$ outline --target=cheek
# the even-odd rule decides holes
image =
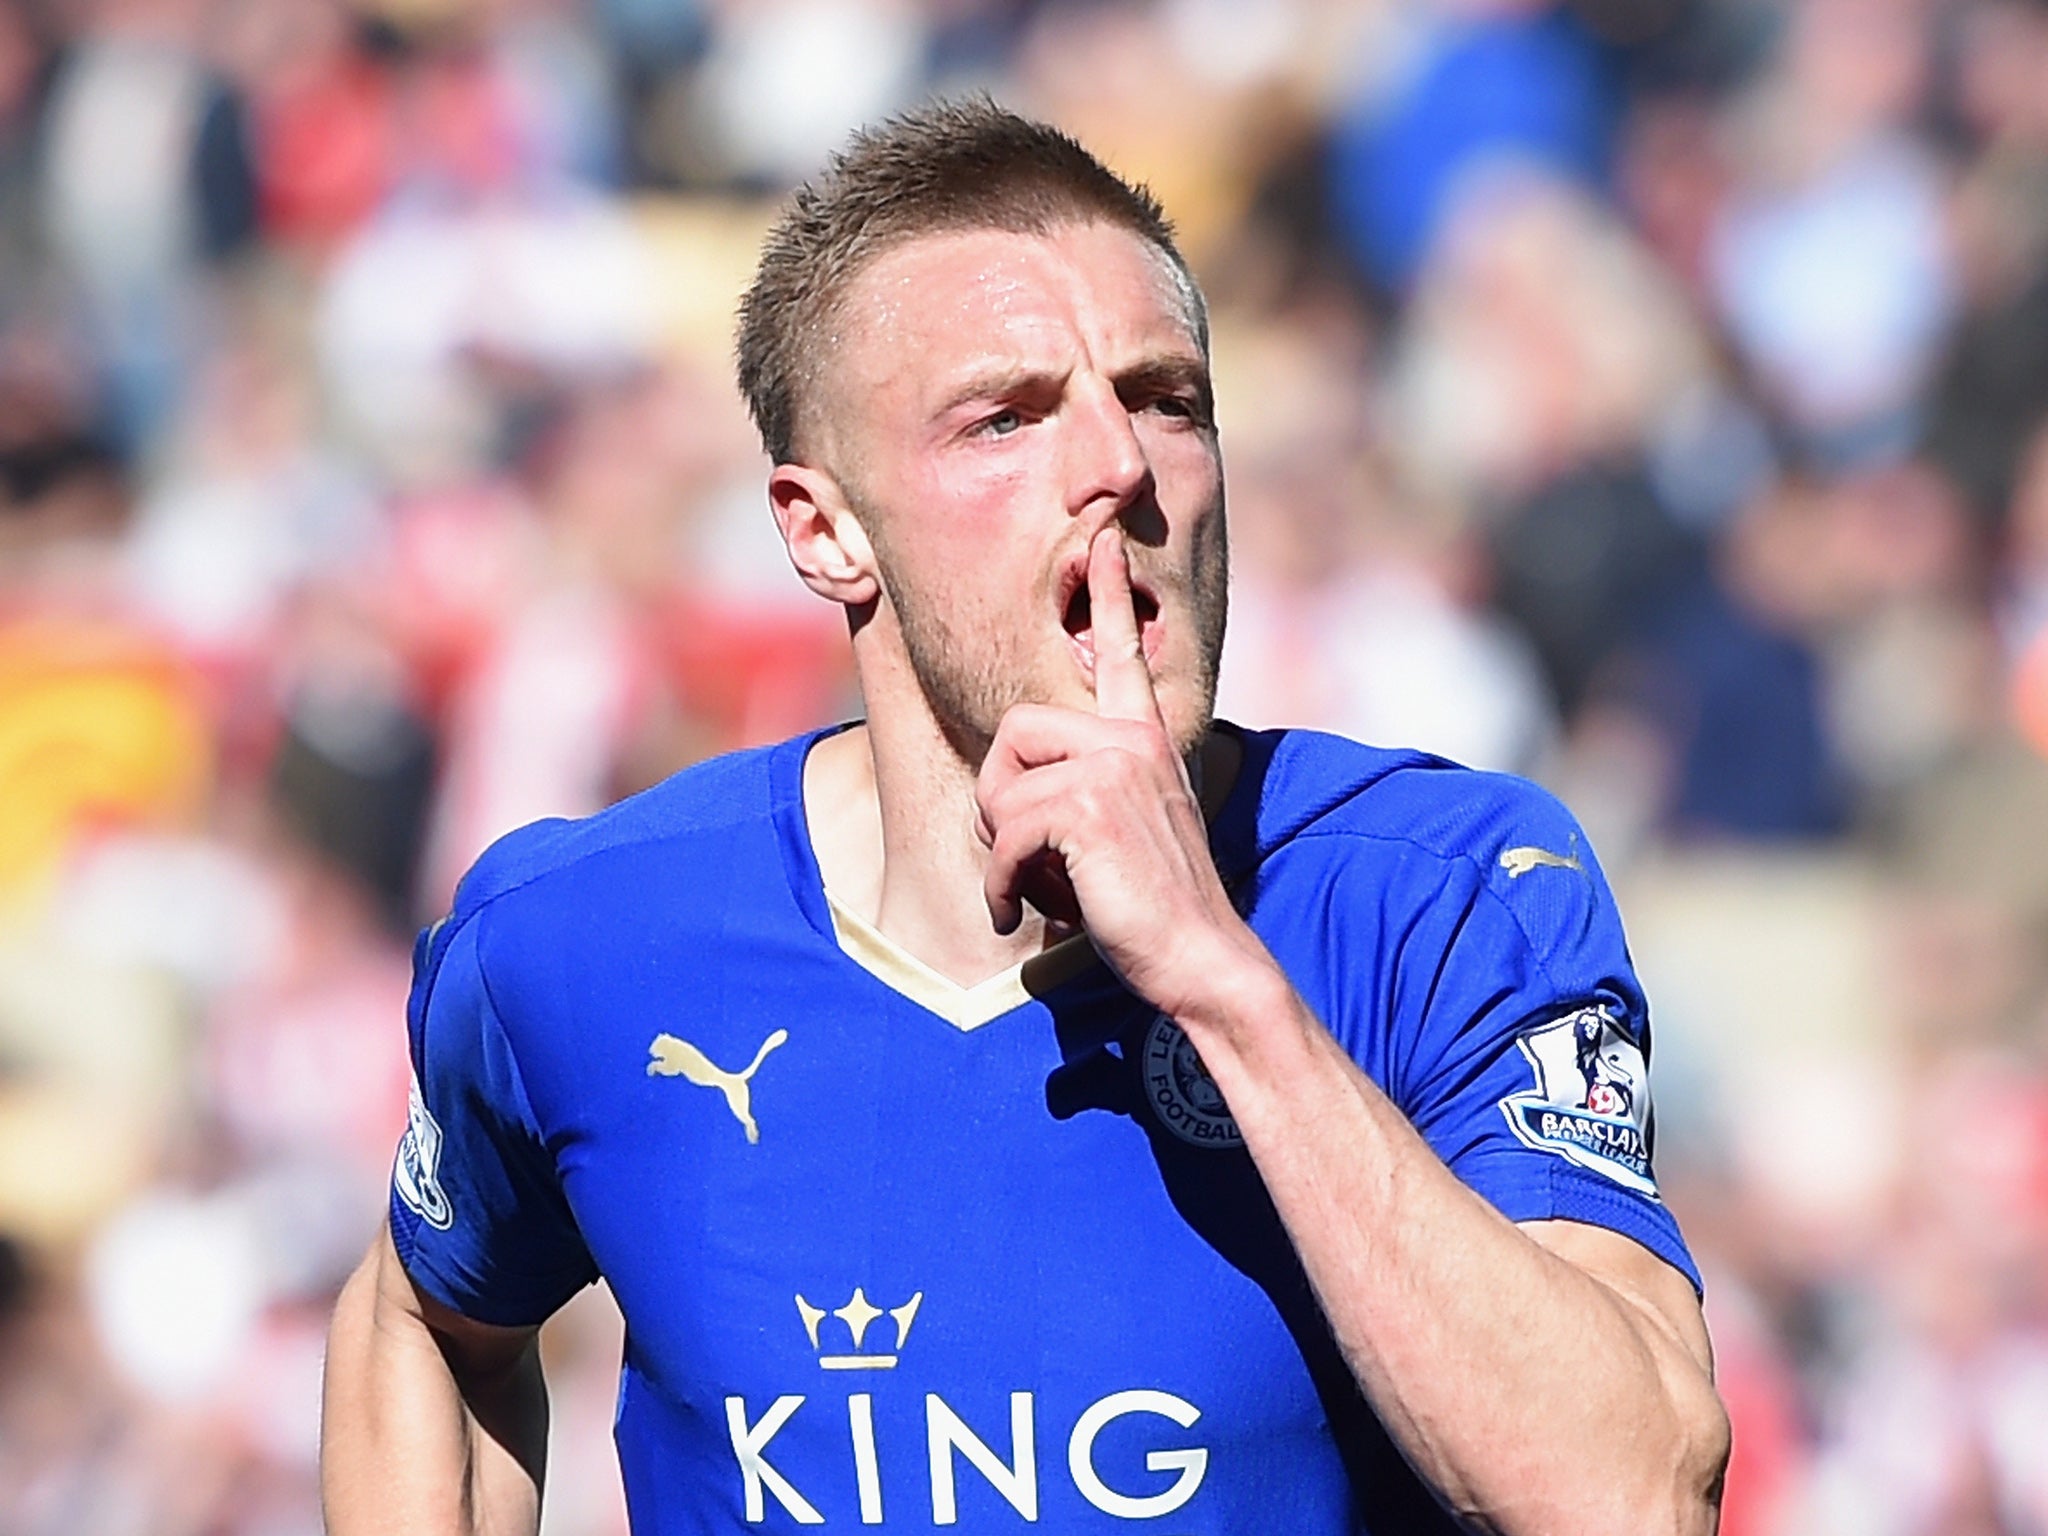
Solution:
[[[1001,608],[1006,593],[1020,597],[1043,561],[1041,548],[1033,544],[1033,524],[1021,511],[1031,504],[1029,477],[1020,466],[996,462],[998,455],[961,455],[958,459],[934,464],[911,487],[905,531],[912,546],[901,553],[945,581],[954,593],[982,593],[976,607]]]
[[[1027,492],[1026,470],[1000,453],[964,453],[945,457],[930,467],[921,502],[930,514],[925,520],[935,537],[961,537],[980,542],[1001,536],[1012,520],[1012,510]]]
[[[1222,465],[1213,436],[1160,421],[1141,423],[1138,435],[1162,491],[1178,491],[1197,506],[1205,504],[1222,484]]]
[[[1032,551],[1024,546],[1015,509],[1024,491],[1021,471],[985,461],[937,463],[903,481],[904,496],[894,519],[889,554],[900,584],[915,591],[924,603],[942,605],[949,626],[984,626],[1015,605],[1028,589]]]

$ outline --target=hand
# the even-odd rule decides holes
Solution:
[[[1111,524],[1090,545],[1088,575],[1094,646],[1095,713],[1044,705],[1015,705],[1003,718],[976,783],[980,834],[991,855],[983,886],[992,921],[1000,934],[1017,930],[1027,901],[1057,927],[1084,926],[1097,949],[1131,989],[1176,1018],[1216,975],[1215,966],[1223,954],[1264,953],[1230,904],[1210,855],[1206,826],[1184,762],[1172,748],[1143,654],[1121,528]]]

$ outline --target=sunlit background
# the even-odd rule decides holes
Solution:
[[[1306,723],[1534,775],[1568,799],[1615,878],[1656,1012],[1661,1171],[1702,1263],[1737,1442],[1728,1536],[2020,1536],[2048,1531],[2048,7],[2035,0],[1216,0],[8,0],[0,5],[0,1536],[295,1536],[316,1531],[317,1376],[327,1308],[377,1221],[403,1104],[409,937],[489,839],[534,816],[584,813],[707,754],[855,712],[840,620],[790,576],[765,514],[760,456],[729,379],[730,315],[776,197],[856,125],[942,90],[978,89],[1061,122],[1164,197],[1211,296],[1237,561],[1223,709],[1246,724]],[[592,1536],[623,1530],[608,1432],[618,1324],[595,1292],[548,1329],[557,1418],[548,1532]]]

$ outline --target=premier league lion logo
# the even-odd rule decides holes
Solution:
[[[1605,1012],[1590,1008],[1572,1016],[1577,1069],[1584,1086],[1583,1106],[1594,1114],[1616,1118],[1632,1118],[1636,1088],[1627,1063],[1632,1059],[1640,1066],[1640,1056],[1624,1038],[1617,1044],[1610,1044],[1611,1025]]]

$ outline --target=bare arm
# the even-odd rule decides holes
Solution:
[[[1451,1173],[1279,978],[1259,1005],[1210,1004],[1183,1021],[1223,1091],[1355,1376],[1407,1457],[1459,1515],[1484,1531],[1581,1536],[1602,1532],[1704,1536],[1715,1528],[1729,1429],[1712,1385],[1709,1341],[1689,1282],[1649,1251],[1613,1231],[1566,1221],[1513,1225]]]
[[[548,1413],[535,1329],[494,1327],[464,1318],[419,1293],[402,1266],[386,1228],[342,1291],[329,1331],[323,1398],[321,1488],[326,1527],[332,1536],[401,1531],[428,1536],[529,1536],[538,1530]]]
[[[1457,1178],[1323,1027],[1228,899],[1209,856],[1206,830],[1186,774],[1166,735],[1139,644],[1120,539],[1112,528],[1096,538],[1089,564],[1098,714],[1023,705],[1006,715],[977,785],[985,839],[991,851],[985,892],[998,929],[1014,928],[1026,899],[1059,916],[1076,916],[1132,989],[1183,1025],[1224,1095],[1356,1379],[1413,1467],[1471,1525],[1517,1536],[1711,1536],[1729,1442],[1698,1306],[1686,1279],[1621,1235],[1566,1221],[1515,1226]]]

